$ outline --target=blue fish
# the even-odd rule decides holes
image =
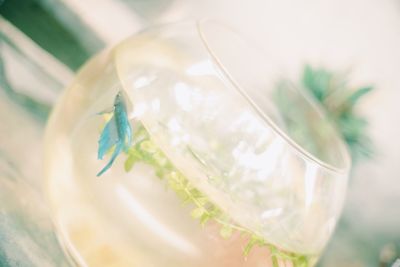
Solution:
[[[132,139],[132,129],[128,119],[127,112],[126,103],[122,92],[119,92],[115,98],[112,113],[111,119],[107,122],[101,134],[100,138],[98,142],[99,146],[98,151],[98,159],[103,159],[104,155],[112,148],[114,147],[114,150],[110,159],[106,166],[96,175],[100,176],[110,168],[117,157],[122,151],[127,151],[131,145]]]

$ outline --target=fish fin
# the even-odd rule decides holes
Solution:
[[[122,147],[122,142],[118,142],[112,155],[111,158],[107,164],[97,175],[98,178],[100,176],[110,168],[119,154],[120,154]]]
[[[101,134],[100,138],[98,142],[99,143],[98,154],[98,159],[102,159],[105,154],[119,141],[118,134],[116,123],[114,116],[106,123],[106,125]]]
[[[128,152],[132,142],[132,128],[126,113],[126,108],[124,105],[124,100],[119,92],[114,102],[114,107],[112,111],[112,115],[111,119],[107,122],[99,138],[98,159],[102,159],[107,152],[113,147],[115,146],[114,151],[107,165],[96,175],[99,176],[101,175],[110,168],[113,163],[122,150]]]
[[[128,152],[128,151],[132,144],[132,128],[128,120],[128,124],[126,128],[126,140],[124,140],[124,151],[127,152]]]

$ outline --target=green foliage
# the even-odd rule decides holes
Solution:
[[[327,113],[334,122],[341,133],[349,148],[354,162],[356,162],[360,159],[372,156],[373,150],[371,141],[367,134],[367,128],[368,124],[365,118],[357,114],[355,109],[356,105],[362,97],[369,93],[374,89],[370,86],[353,88],[348,84],[347,75],[338,74],[323,68],[316,68],[306,65],[302,75],[302,84],[322,105]]]
[[[271,252],[272,261],[274,267],[279,267],[278,259],[291,260],[294,267],[305,267],[309,266],[309,258],[305,256],[283,251],[272,245],[267,243],[263,238],[247,229],[233,223],[229,216],[225,213],[217,206],[205,195],[193,186],[183,174],[175,168],[165,155],[152,141],[148,133],[139,122],[135,126],[134,142],[127,153],[127,157],[125,163],[125,171],[130,171],[136,163],[141,162],[151,166],[154,170],[156,175],[167,183],[169,189],[175,192],[184,205],[190,205],[192,208],[190,215],[192,218],[198,220],[202,226],[211,221],[220,225],[220,236],[225,239],[230,238],[235,231],[247,236],[249,240],[243,252],[246,257],[254,246],[267,246]]]
[[[18,0],[4,1],[0,0],[0,13],[5,19],[9,21],[41,47],[73,70],[77,70],[85,61],[101,49],[104,45],[103,41],[94,34],[93,30],[84,23],[81,20],[74,11],[69,9],[62,1],[32,0]]]

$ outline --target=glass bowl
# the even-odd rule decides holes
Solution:
[[[315,100],[285,78],[284,71],[234,31],[220,23],[209,20],[176,23],[148,29],[99,54],[83,67],[56,107],[47,128],[45,162],[48,192],[54,220],[65,248],[79,266],[231,266],[313,266],[332,233],[341,211],[346,189],[350,160],[345,145]]]

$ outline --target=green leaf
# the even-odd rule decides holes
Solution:
[[[162,168],[157,168],[155,172],[156,176],[161,179],[163,179],[165,174],[164,169]]]
[[[199,205],[202,206],[204,206],[207,202],[208,204],[208,198],[204,196],[200,197],[199,196],[196,200]]]
[[[349,96],[347,100],[350,105],[353,106],[356,104],[359,99],[374,89],[373,88],[372,86],[367,86],[369,87],[364,87],[357,90]]]
[[[156,152],[157,152],[157,147],[153,144],[154,143],[148,140],[144,141],[140,143],[140,148],[144,151],[148,153],[152,154]]]
[[[330,92],[329,88],[332,80],[332,74],[324,69],[323,68],[317,69],[313,69],[310,65],[306,65],[303,72],[303,79],[302,77],[303,86],[310,90],[310,91],[316,99],[317,99],[322,102]]]
[[[196,219],[197,219],[202,217],[205,212],[205,209],[201,207],[197,208],[196,207],[193,211],[192,209],[191,216]]]
[[[204,226],[205,226],[205,225],[211,218],[210,214],[205,213],[201,216],[200,221],[201,225]]]
[[[221,237],[224,237],[222,238],[227,239],[231,237],[233,232],[233,228],[229,225],[225,225],[221,227],[220,232]]]
[[[243,254],[246,256],[248,256],[253,247],[256,245],[256,241],[255,239],[251,238],[246,245],[243,251]]]
[[[168,162],[168,161],[164,155],[159,151],[155,151],[157,152],[154,152],[153,157],[154,161],[160,166],[166,166]]]
[[[131,171],[131,170],[136,162],[137,160],[138,159],[134,156],[127,156],[129,157],[125,160],[124,167],[125,171],[127,172]]]

